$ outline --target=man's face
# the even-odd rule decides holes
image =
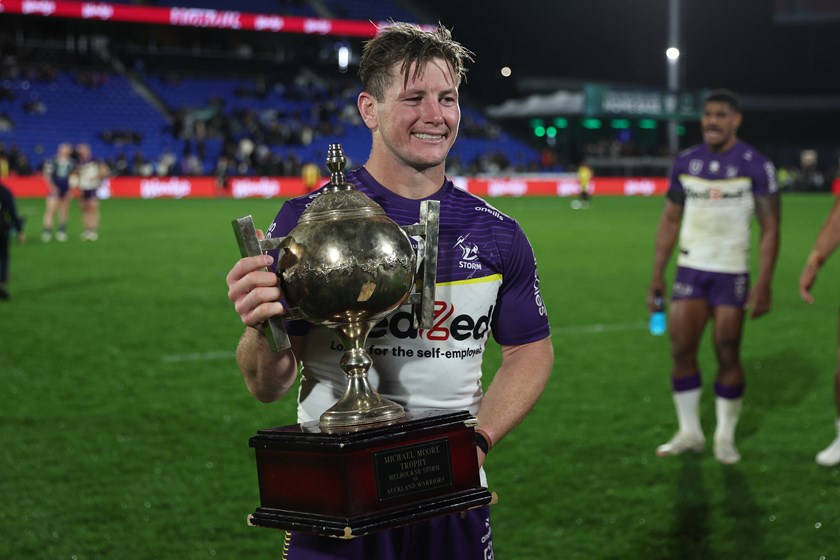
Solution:
[[[717,101],[710,101],[705,104],[704,113],[701,119],[701,125],[704,142],[711,151],[722,151],[729,148],[735,142],[737,130],[741,123],[742,117],[740,113],[735,111],[728,103]]]
[[[446,157],[456,138],[460,119],[460,111],[456,81],[449,67],[443,59],[436,59],[426,64],[418,78],[414,78],[414,67],[408,68],[409,78],[407,83],[399,72],[399,63],[392,68],[392,77],[384,93],[382,102],[365,93],[360,96],[359,107],[366,124],[374,133],[374,149],[386,150],[386,154],[400,164],[423,170],[444,164]]]

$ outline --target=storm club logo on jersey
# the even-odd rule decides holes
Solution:
[[[474,270],[481,270],[482,266],[480,262],[478,262],[479,252],[478,246],[474,243],[468,241],[469,233],[459,237],[454,246],[461,249],[462,255],[459,264],[459,268]]]
[[[699,159],[692,159],[689,164],[689,172],[693,175],[698,175],[702,171],[703,167],[703,161]]]
[[[369,334],[368,339],[380,338],[389,333],[397,339],[415,339],[419,337],[434,341],[445,341],[451,338],[461,341],[471,338],[478,340],[484,339],[490,328],[490,321],[494,308],[492,304],[487,312],[476,319],[468,314],[456,314],[455,305],[445,301],[435,301],[433,325],[430,329],[418,329],[413,326],[413,320],[411,312],[407,310],[397,312],[377,323]]]

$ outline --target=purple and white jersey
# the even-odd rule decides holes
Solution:
[[[409,305],[404,306],[375,326],[367,339],[367,347],[373,361],[369,376],[370,383],[384,396],[410,409],[427,408],[478,411],[483,393],[481,383],[481,361],[489,333],[500,345],[516,345],[538,341],[549,335],[549,323],[541,294],[533,250],[518,223],[479,198],[455,187],[451,181],[446,180],[442,188],[429,199],[441,201],[440,230],[434,325],[428,330],[413,329]],[[302,374],[298,413],[300,422],[315,420],[342,395],[346,387],[346,376],[338,365],[343,351],[330,330],[300,321],[286,323],[291,335],[306,335],[306,361]],[[419,223],[420,200],[406,199],[388,190],[374,180],[364,167],[347,173],[346,179],[384,208],[387,215],[401,226]],[[309,203],[320,191],[290,200],[284,204],[267,233],[267,237],[282,237],[290,232]]]
[[[677,157],[671,170],[668,199],[685,206],[680,234],[680,252],[677,265],[705,271],[729,273],[746,273],[749,267],[750,229],[755,207],[754,197],[767,196],[777,191],[774,166],[767,158],[750,145],[738,140],[731,149],[723,153],[710,152],[704,144],[686,150]]]
[[[96,159],[78,163],[76,171],[78,175],[79,187],[81,191],[95,191],[101,187],[104,179],[101,168],[102,163]]]

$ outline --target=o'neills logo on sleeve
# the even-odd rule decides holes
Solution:
[[[540,316],[545,316],[547,313],[545,304],[543,299],[541,295],[540,286],[540,280],[538,274],[535,273],[534,281],[533,286],[534,300],[539,312]]]
[[[170,12],[170,23],[173,25],[240,29],[241,28],[240,13],[229,11],[221,12],[214,10],[195,9],[185,8],[172,8]]]
[[[369,338],[376,338],[384,336],[389,333],[397,339],[414,339],[421,338],[433,341],[445,341],[451,338],[460,341],[471,339],[480,340],[486,338],[489,328],[494,306],[491,305],[486,314],[476,317],[466,314],[456,314],[455,305],[448,302],[435,300],[433,325],[430,329],[419,330],[413,326],[413,315],[408,311],[400,311],[382,320],[376,324],[369,334]]]
[[[254,197],[271,198],[280,194],[281,188],[280,181],[273,179],[265,178],[255,179],[242,178],[231,180],[231,189],[233,198],[243,198]]]
[[[176,178],[166,179],[161,179],[155,178],[153,179],[144,179],[140,181],[140,193],[142,198],[158,198],[165,197],[182,198],[189,195],[191,190],[191,185],[189,180]]]

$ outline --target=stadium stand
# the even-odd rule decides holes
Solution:
[[[233,175],[298,174],[300,166],[309,160],[322,165],[326,142],[342,142],[352,164],[365,161],[370,143],[369,131],[361,124],[355,105],[359,83],[352,70],[341,74],[330,54],[341,39],[180,28],[177,33],[162,27],[122,28],[110,23],[70,22],[69,31],[61,26],[33,26],[31,17],[12,20],[28,37],[22,43],[9,26],[0,36],[3,52],[0,67],[0,155],[5,154],[11,172],[36,174],[61,142],[90,143],[94,154],[108,162],[116,174],[213,174],[222,161]],[[452,174],[539,171],[540,151],[491,123],[479,106],[462,99],[463,118],[460,137],[450,156]],[[397,19],[416,20],[413,14],[395,3],[377,1],[345,3],[334,0],[212,0],[158,0],[157,5],[373,20]],[[105,40],[91,36],[94,24]],[[230,47],[245,46],[243,53]]]

